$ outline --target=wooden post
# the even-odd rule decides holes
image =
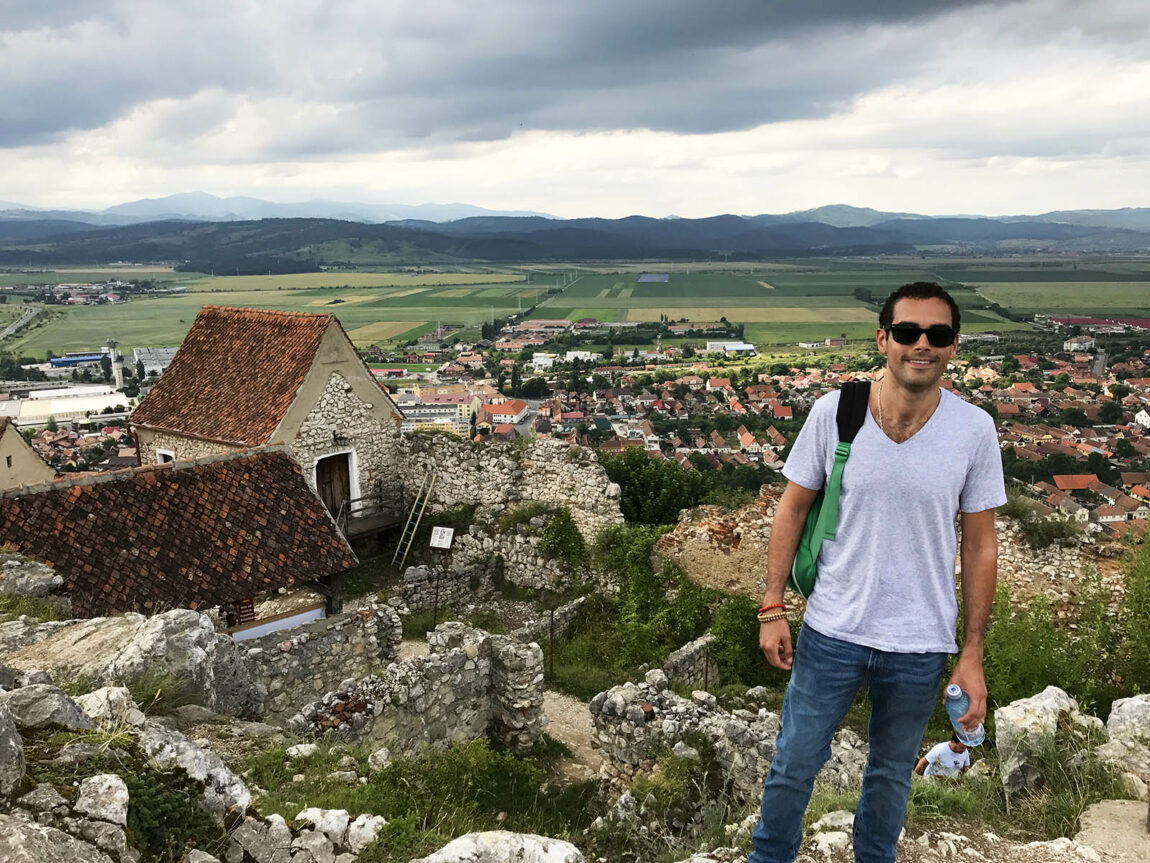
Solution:
[[[553,680],[554,676],[554,651],[555,629],[555,611],[553,607],[550,611],[549,642],[549,668],[548,677]]]

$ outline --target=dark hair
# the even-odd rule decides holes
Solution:
[[[956,732],[953,732],[949,742],[957,743],[965,745]]]
[[[933,282],[919,281],[903,285],[889,295],[885,301],[880,311],[878,320],[880,328],[885,329],[894,323],[893,318],[893,310],[897,301],[903,299],[927,299],[936,298],[944,300],[950,308],[953,328],[957,333],[960,328],[960,312],[957,303],[941,286]]]

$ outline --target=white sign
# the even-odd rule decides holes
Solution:
[[[430,545],[432,548],[445,549],[450,549],[454,533],[454,529],[449,527],[433,527],[431,535]]]

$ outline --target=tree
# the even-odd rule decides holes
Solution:
[[[107,383],[112,380],[112,371],[113,367],[111,358],[107,354],[101,356],[100,363],[104,382]]]
[[[1107,424],[1115,424],[1121,421],[1123,412],[1121,407],[1116,401],[1108,401],[1101,404],[1099,410],[1099,418],[1102,423]]]
[[[534,376],[523,382],[519,389],[519,394],[526,398],[545,398],[550,394],[550,390],[544,378],[540,376]]]
[[[137,379],[142,381],[146,378],[145,368],[142,360],[137,360],[135,366]]]
[[[1119,438],[1116,443],[1114,448],[1114,452],[1117,457],[1124,459],[1133,458],[1137,456],[1137,452],[1128,439],[1124,438]]]
[[[49,415],[46,424],[46,429],[49,431],[54,432],[58,431],[58,423],[53,415]]]

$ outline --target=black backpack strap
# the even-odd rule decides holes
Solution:
[[[865,420],[866,413],[869,408],[869,401],[870,381],[865,381],[845,382],[840,389],[840,398],[836,413],[839,440],[848,444],[852,443]]]

